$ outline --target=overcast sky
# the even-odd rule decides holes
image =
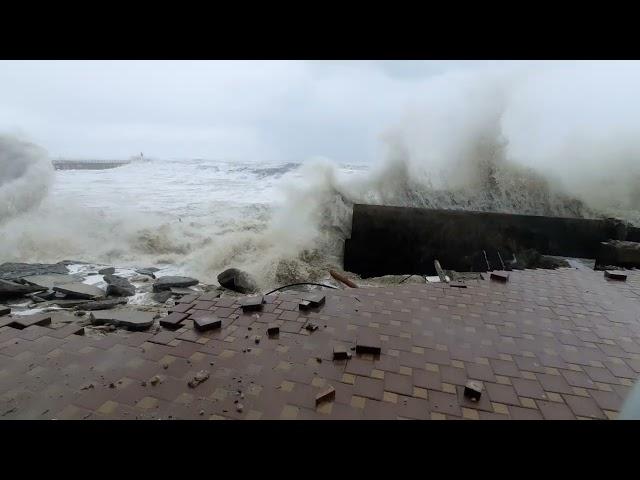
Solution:
[[[431,77],[448,71],[483,67],[500,62],[468,61],[155,61],[0,61],[0,132],[17,134],[43,146],[52,157],[125,158],[143,151],[147,156],[167,158],[219,158],[264,161],[299,161],[318,155],[342,162],[367,162],[380,153],[380,136],[412,104],[419,101]]]

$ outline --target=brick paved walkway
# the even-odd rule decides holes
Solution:
[[[118,331],[100,338],[79,335],[78,327],[66,326],[61,329],[36,324],[20,329],[8,324],[15,319],[0,317],[0,414],[2,419],[395,419],[535,419],[614,418],[640,372],[640,272],[629,271],[627,282],[607,280],[601,271],[564,269],[511,272],[507,284],[488,280],[467,282],[467,289],[440,284],[412,285],[324,292],[327,303],[316,310],[298,311],[299,295],[290,293],[268,296],[262,312],[241,312],[237,298],[187,297],[174,310],[189,315],[176,330],[162,328],[156,333]],[[222,319],[222,329],[200,333],[194,330],[191,318],[212,314]],[[367,335],[381,344],[381,354],[361,354],[349,349]],[[475,404],[462,396],[467,380],[482,381],[484,388],[480,401]],[[333,360],[333,348],[342,345],[354,355],[349,360]],[[211,376],[193,389],[187,382],[204,369]],[[266,332],[268,324],[279,323],[280,336],[270,339]],[[319,324],[316,332],[304,329],[309,321]],[[317,397],[327,393],[328,400],[316,405]]]

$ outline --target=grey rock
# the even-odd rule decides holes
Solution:
[[[65,294],[69,299],[86,299],[95,300],[103,298],[106,296],[105,291],[95,286],[81,283],[71,283],[67,284],[53,286],[53,291]]]
[[[49,274],[45,275],[36,275],[23,277],[23,281],[28,283],[34,285],[46,288],[50,290],[55,286],[78,282],[82,281],[82,277],[77,275],[53,274]]]
[[[20,297],[32,293],[38,292],[47,289],[40,287],[30,285],[26,285],[0,279],[0,298],[11,298]]]
[[[184,288],[196,285],[200,282],[198,280],[190,277],[174,276],[165,276],[157,279],[154,283],[153,288],[154,292],[158,292],[162,291],[169,290],[173,287],[179,287]]]
[[[153,294],[153,299],[157,302],[162,304],[164,303],[171,298],[172,298],[172,293],[169,291],[165,291]]]
[[[67,274],[68,270],[64,263],[61,262],[56,264],[39,264],[17,263],[5,263],[0,265],[0,280],[17,281],[24,277],[28,276],[52,274]]]
[[[221,286],[240,293],[252,293],[257,291],[257,284],[248,273],[235,268],[231,268],[226,270],[218,275],[217,279]]]
[[[135,270],[135,272],[140,274],[150,276],[150,277],[155,279],[155,272],[159,271],[159,269],[154,267],[147,267],[149,268],[144,268]]]
[[[56,305],[63,308],[71,308],[85,305],[88,303],[92,302],[92,300],[86,299],[55,299],[53,300],[38,304],[38,308],[45,308],[49,306]]]
[[[61,295],[51,290],[45,292],[37,293],[37,297],[45,301],[55,299],[57,295]]]
[[[107,295],[122,296],[131,296],[135,295],[136,291],[135,287],[125,278],[119,276],[113,275],[105,275],[104,278],[105,282],[108,284],[107,291]]]
[[[110,275],[115,273],[115,268],[113,267],[108,267],[98,270],[98,274],[103,275]]]
[[[200,293],[190,288],[178,287],[171,287],[169,291],[173,294],[180,295],[188,295],[196,293]]]
[[[210,375],[208,371],[204,370],[200,370],[202,371],[197,372],[193,378],[188,382],[188,386],[191,388],[195,388],[196,387],[200,384],[208,379]]]
[[[90,316],[91,323],[95,325],[109,324],[133,330],[145,330],[153,325],[156,314],[148,312],[126,309],[121,310],[101,311],[92,312]]]
[[[7,315],[11,313],[11,308],[1,305],[0,306],[0,316],[2,316]]]
[[[114,299],[109,299],[98,301],[91,301],[82,305],[82,309],[90,311],[101,310],[105,310],[113,308],[119,305],[126,304],[128,300],[121,298]]]

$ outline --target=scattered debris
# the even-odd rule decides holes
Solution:
[[[253,337],[254,341],[255,344],[259,344],[261,339],[261,336],[257,335],[256,335]]]
[[[149,380],[149,383],[153,386],[158,385],[156,384],[161,383],[161,378],[156,375]]]
[[[467,285],[463,282],[455,281],[453,281],[449,283],[450,287],[457,288],[467,288]]]
[[[334,270],[329,270],[330,275],[336,280],[342,283],[351,288],[358,288],[358,286],[344,275]]]
[[[446,283],[448,282],[448,279],[438,260],[436,260],[438,259],[434,260],[434,265],[439,278],[441,282]]]
[[[190,388],[194,388],[208,379],[210,375],[208,371],[204,370],[200,370],[202,371],[197,372],[193,378],[187,383]]]
[[[468,381],[465,386],[464,392],[464,396],[475,402],[479,401],[482,393],[483,386],[481,382],[475,381]]]
[[[243,408],[243,404],[239,403],[237,403],[236,407],[236,411],[240,413],[242,412],[244,407]]]
[[[318,330],[318,325],[313,322],[310,322],[305,325],[305,329],[308,331],[312,332]]]
[[[95,387],[96,386],[92,383],[88,383],[83,385],[80,387],[80,390],[85,390],[94,389]]]

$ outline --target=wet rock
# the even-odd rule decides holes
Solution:
[[[38,292],[46,289],[44,288],[31,285],[25,285],[18,283],[13,282],[0,279],[0,298],[12,298],[24,296],[28,294]]]
[[[143,268],[135,270],[135,272],[140,274],[142,275],[146,275],[154,279],[156,278],[155,276],[155,272],[159,271],[159,269],[155,267],[146,267],[148,268]]]
[[[7,315],[11,313],[11,308],[1,305],[0,306],[0,316],[2,316]]]
[[[67,274],[68,270],[64,263],[62,262],[55,264],[39,264],[17,263],[5,263],[0,265],[0,280],[17,281],[27,276],[54,274]]]
[[[257,291],[257,284],[248,273],[247,273],[235,268],[231,268],[226,270],[218,275],[217,279],[221,286],[240,293],[252,293]]]
[[[104,281],[108,284],[107,291],[107,295],[122,296],[131,296],[135,295],[136,291],[135,287],[125,278],[119,276],[113,275],[104,275]]]
[[[113,308],[119,305],[126,304],[128,300],[124,299],[119,298],[115,299],[109,299],[98,301],[94,301],[82,304],[82,309],[88,311],[101,310],[105,310]]]
[[[92,312],[90,316],[91,323],[95,325],[110,324],[118,327],[122,327],[131,330],[145,330],[153,325],[156,314],[153,313],[127,309],[122,310],[102,311]]]
[[[180,287],[184,288],[196,285],[200,282],[198,280],[190,277],[174,276],[166,276],[158,278],[154,283],[153,288],[153,292],[159,292],[169,290],[173,287]]]
[[[131,276],[129,279],[130,282],[139,282],[144,283],[149,282],[151,278],[147,276],[141,275],[134,275],[136,276]]]
[[[67,284],[53,286],[53,291],[65,294],[67,298],[74,299],[84,299],[97,300],[105,297],[106,293],[101,289],[92,285],[89,285],[81,283],[71,283]]]
[[[52,274],[42,275],[27,276],[22,278],[22,281],[35,286],[43,287],[49,290],[53,290],[53,286],[79,282],[83,279],[78,275]]]
[[[188,295],[198,293],[197,291],[190,288],[178,287],[171,287],[169,291],[173,294],[178,295]]]
[[[113,267],[108,267],[98,270],[98,274],[103,275],[110,275],[115,273],[115,268]]]
[[[162,304],[164,303],[171,298],[172,298],[172,294],[171,291],[162,291],[164,292],[155,293],[153,296],[154,301],[155,301]]]
[[[195,388],[200,384],[207,380],[210,376],[209,372],[205,370],[200,370],[202,371],[197,372],[193,378],[188,382],[188,386],[191,388]]]
[[[49,291],[37,293],[37,297],[45,301],[52,300],[56,298],[59,294],[64,299],[64,295],[58,293],[53,291],[54,290],[49,290]]]

